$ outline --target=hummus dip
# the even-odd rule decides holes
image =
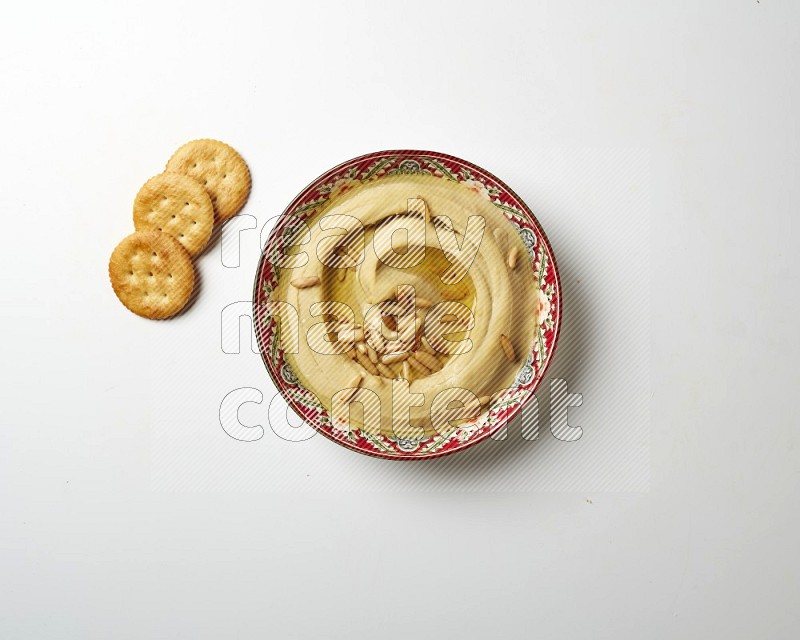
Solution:
[[[314,393],[331,416],[336,429],[343,407],[349,412],[349,427],[382,433],[388,437],[430,437],[486,410],[494,394],[511,386],[533,343],[539,302],[527,252],[515,228],[486,197],[456,182],[430,175],[395,175],[358,186],[335,198],[325,209],[295,228],[283,252],[299,266],[281,268],[281,278],[271,300],[289,302],[297,311],[299,334],[296,353],[286,353],[286,358],[302,385]]]

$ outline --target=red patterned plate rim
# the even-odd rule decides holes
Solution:
[[[345,161],[322,174],[299,193],[278,218],[262,251],[256,273],[253,292],[254,326],[262,360],[277,389],[301,419],[326,437],[348,448],[370,456],[395,460],[420,460],[437,458],[466,449],[490,437],[517,415],[539,386],[552,360],[560,333],[562,301],[560,280],[553,251],[545,233],[532,211],[510,187],[491,173],[470,162],[444,153],[420,150],[388,150],[370,153]],[[390,438],[356,429],[349,432],[336,431],[325,409],[312,392],[301,386],[274,339],[274,322],[260,311],[279,278],[268,257],[290,221],[308,218],[323,209],[339,195],[356,184],[378,180],[384,176],[399,173],[426,173],[442,179],[457,181],[487,198],[504,213],[505,217],[517,230],[526,246],[537,283],[540,302],[539,321],[532,351],[515,378],[514,387],[494,402],[491,408],[476,419],[466,422],[446,434],[439,434],[422,440]]]

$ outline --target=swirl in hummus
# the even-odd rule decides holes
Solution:
[[[501,210],[476,190],[453,181],[425,175],[397,175],[360,185],[342,194],[295,232],[284,255],[294,261],[294,268],[285,268],[271,300],[288,302],[298,311],[299,335],[295,354],[287,350],[286,357],[303,386],[313,392],[336,421],[341,422],[341,408],[347,407],[351,426],[400,438],[431,436],[485,410],[493,394],[511,386],[530,349],[535,333],[540,303],[524,244]]]

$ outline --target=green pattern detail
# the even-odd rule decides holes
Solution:
[[[321,404],[313,400],[308,397],[303,393],[304,389],[298,386],[296,389],[290,389],[287,391],[291,397],[297,401],[300,404],[306,407],[310,407],[315,408],[322,410],[324,409]]]
[[[543,339],[543,334],[540,325],[537,329],[539,347],[540,361],[544,361],[545,357],[546,357],[544,344]]]
[[[510,213],[515,217],[519,218],[523,216],[520,210],[512,206],[502,203],[503,202],[492,201],[493,204],[502,210],[506,211]]]
[[[453,181],[458,182],[458,177],[452,173],[449,169],[440,162],[436,160],[426,158],[425,160],[428,165],[442,172],[444,176]]]
[[[317,208],[323,205],[327,202],[327,198],[320,198],[299,207],[295,209],[293,213],[296,214],[307,212]]]
[[[277,347],[280,341],[280,335],[281,331],[280,327],[280,323],[276,323],[277,327],[270,346],[270,358],[273,366],[277,367],[277,362],[278,358]]]
[[[385,444],[377,437],[367,432],[362,430],[358,430],[358,432],[362,437],[375,446],[376,448],[388,453],[397,454],[393,449]]]
[[[395,158],[384,158],[370,167],[363,173],[361,177],[361,182],[366,181],[373,177],[378,171],[395,160]]]
[[[540,262],[541,266],[539,271],[538,284],[538,289],[541,290],[545,273],[547,268],[547,256],[542,249],[540,256]]]
[[[437,451],[450,441],[451,437],[457,430],[457,428],[453,428],[450,432],[440,436],[440,438],[434,440],[428,445],[421,450],[420,453],[429,453]]]

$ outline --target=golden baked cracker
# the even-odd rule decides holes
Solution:
[[[178,240],[166,233],[155,231],[137,231],[121,241],[114,250],[109,263],[109,275],[115,294],[127,308],[138,315],[152,319],[164,319],[176,314],[186,305],[193,289],[195,277],[191,257]]]
[[[180,173],[192,177],[205,187],[211,197],[218,221],[223,222],[238,213],[244,205],[250,193],[251,179],[248,167],[241,155],[230,146],[220,141],[208,139],[202,139],[188,142],[176,151],[167,163],[166,171]]]
[[[175,237],[192,256],[199,254],[206,246],[211,236],[214,222],[214,210],[210,197],[201,184],[190,177],[176,173],[163,173],[148,180],[139,191],[135,199],[133,210],[134,228],[138,231],[162,231]]]

